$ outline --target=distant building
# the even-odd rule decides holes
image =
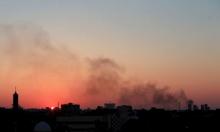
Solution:
[[[188,111],[192,111],[193,110],[193,106],[194,102],[191,100],[189,100],[188,103]]]
[[[19,108],[19,96],[15,88],[15,91],[13,95],[13,108],[14,110],[18,110]]]
[[[208,104],[205,104],[205,109],[206,111],[210,110],[210,106],[209,108]]]
[[[199,110],[199,107],[197,105],[193,105],[193,110],[195,111]]]
[[[210,110],[210,106],[209,108],[208,104],[202,104],[201,107],[201,111],[206,111]]]
[[[133,110],[132,106],[126,105],[120,105],[122,106],[118,106],[117,109],[118,110],[121,112],[129,112],[133,111]]]
[[[115,109],[115,106],[117,106],[113,103],[105,103],[104,106],[105,109]]]
[[[101,110],[105,107],[102,106],[97,106],[96,110]]]
[[[201,107],[201,111],[204,111],[205,109],[205,107],[202,103]]]
[[[70,103],[66,104],[62,104],[61,107],[61,111],[69,113],[70,111],[70,113],[75,112],[80,112],[81,111],[80,106],[81,105]]]

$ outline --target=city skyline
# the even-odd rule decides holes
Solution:
[[[122,104],[126,103],[137,107],[168,106],[173,104],[181,100],[188,100],[192,99],[195,103],[202,104],[208,104],[213,108],[220,108],[220,68],[220,7],[220,2],[217,0],[193,0],[179,1],[169,0],[165,1],[141,0],[134,1],[130,0],[124,1],[101,1],[97,0],[91,1],[71,1],[65,0],[61,2],[57,0],[35,1],[22,0],[20,1],[0,1],[0,106],[1,107],[11,107],[12,100],[11,95],[14,91],[14,86],[17,86],[21,98],[19,98],[24,108],[40,108],[48,106],[56,106],[58,102],[62,103],[75,102],[82,105],[82,107],[93,107],[106,102],[113,102],[118,104]]]
[[[12,95],[12,106],[9,108],[1,107],[0,105],[0,109],[6,109],[10,110],[11,109],[15,112],[23,111],[28,110],[44,110],[57,111],[57,112],[61,110],[64,112],[76,112],[76,113],[82,110],[104,110],[102,109],[108,110],[112,110],[119,109],[123,107],[129,108],[129,109],[144,110],[156,110],[175,111],[182,111],[186,112],[186,111],[190,112],[195,111],[195,112],[202,111],[218,111],[219,109],[220,108],[214,109],[210,108],[208,104],[201,104],[199,107],[199,104],[195,104],[193,100],[183,100],[186,102],[177,102],[176,106],[172,107],[152,107],[154,106],[150,107],[146,108],[147,107],[142,107],[138,108],[128,104],[117,104],[113,102],[106,102],[103,104],[99,104],[93,108],[88,107],[84,108],[81,108],[81,105],[74,102],[71,102],[60,104],[60,102],[57,103],[57,106],[47,106],[44,108],[24,108],[19,102],[19,97],[20,97],[16,87],[15,86],[15,90],[13,94]]]

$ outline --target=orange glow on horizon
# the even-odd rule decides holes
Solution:
[[[55,107],[53,106],[52,105],[51,110],[54,110]]]

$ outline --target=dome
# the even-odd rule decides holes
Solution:
[[[42,121],[38,123],[37,123],[34,128],[34,132],[51,132],[51,128],[48,123],[47,123],[43,121]]]

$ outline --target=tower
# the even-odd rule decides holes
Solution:
[[[19,96],[16,90],[16,89],[15,87],[15,91],[13,95],[13,108],[14,110],[18,110],[19,108]]]

